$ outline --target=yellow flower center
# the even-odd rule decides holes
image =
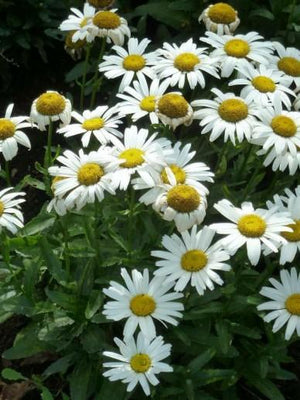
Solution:
[[[82,166],[79,169],[77,173],[77,178],[80,184],[83,185],[88,186],[93,185],[100,181],[101,177],[104,175],[104,171],[102,167],[95,163],[87,163]]]
[[[118,28],[121,24],[121,21],[120,17],[116,14],[110,11],[100,11],[94,15],[93,20],[93,24],[97,26],[98,28],[103,29],[114,29]]]
[[[216,3],[216,4],[210,7],[209,8],[208,15],[211,20],[215,23],[225,24],[229,24],[235,21],[236,15],[234,8],[232,8],[229,4],[225,3]]]
[[[282,57],[278,62],[278,68],[287,74],[294,77],[299,77],[300,75],[300,61],[293,57]]]
[[[250,51],[250,47],[248,43],[246,41],[239,39],[231,39],[225,44],[224,49],[227,54],[227,55],[238,58],[243,58],[247,56]]]
[[[243,101],[239,99],[229,99],[225,100],[220,104],[218,108],[218,112],[221,118],[226,121],[229,122],[236,122],[240,121],[244,119],[248,116],[248,108],[247,104]]]
[[[188,111],[188,103],[182,95],[173,93],[163,95],[158,102],[158,106],[159,112],[165,115],[170,118],[179,118],[184,117],[187,115]]]
[[[4,140],[10,137],[14,136],[15,130],[15,125],[12,121],[8,120],[10,119],[0,118],[0,140]]]
[[[177,56],[174,61],[174,66],[181,71],[192,71],[196,65],[200,63],[200,60],[195,54],[191,53],[182,53]]]
[[[252,85],[259,91],[263,93],[272,92],[274,92],[276,88],[276,85],[272,79],[268,77],[264,76],[258,76],[252,79]]]
[[[242,235],[252,238],[261,237],[265,232],[266,228],[266,224],[264,220],[259,216],[255,214],[250,214],[243,216],[239,219],[238,224],[238,229]]]
[[[300,316],[300,293],[296,293],[291,295],[286,299],[285,304],[286,309],[288,310],[290,314]]]
[[[123,65],[124,69],[134,71],[136,72],[140,70],[145,67],[146,62],[143,56],[137,54],[133,54],[125,57],[123,61]]]
[[[146,96],[141,100],[139,105],[141,109],[150,113],[155,111],[155,96]]]
[[[86,131],[91,131],[100,129],[104,127],[105,122],[103,118],[97,117],[95,118],[93,118],[85,120],[82,125],[82,128],[88,130]]]
[[[171,164],[167,167],[169,167],[173,173],[175,177],[177,185],[178,184],[182,184],[184,183],[186,178],[186,174],[184,170],[176,165],[177,164]],[[165,167],[164,170],[161,172],[161,176],[163,183],[170,184],[166,171]]]
[[[271,122],[271,127],[276,134],[283,137],[291,137],[295,135],[297,131],[297,127],[294,121],[289,117],[283,115],[279,115],[274,117]]]
[[[55,185],[57,182],[62,180],[66,178],[62,176],[55,176],[52,180],[51,186],[51,190],[54,195],[55,193]]]
[[[77,49],[81,48],[85,46],[86,42],[85,40],[78,40],[75,42],[72,41],[72,38],[74,34],[76,31],[69,31],[65,39],[65,43],[66,47],[73,49]]]
[[[81,28],[87,25],[88,19],[89,18],[85,17],[81,20],[80,25]]]
[[[43,115],[51,116],[59,114],[63,112],[65,108],[65,101],[64,97],[59,94],[60,93],[51,92],[49,93],[44,93],[40,95],[36,102],[36,108],[39,113]]]
[[[114,0],[88,0],[89,5],[90,4],[96,8],[104,8],[109,6],[113,1]]]
[[[132,357],[131,356],[130,364],[131,368],[137,373],[144,373],[149,370],[149,369],[151,366],[151,361],[150,357],[146,354],[140,353],[141,354],[137,354]]]
[[[167,201],[168,205],[177,211],[182,213],[186,213],[191,212],[197,209],[201,201],[199,193],[192,187],[188,185],[183,184],[179,184],[171,188],[168,192],[167,197]]]
[[[296,242],[300,241],[300,220],[294,220],[295,223],[294,224],[290,224],[287,226],[293,230],[292,232],[281,232],[281,236],[282,236],[287,240],[290,242]]]
[[[136,148],[131,148],[125,150],[119,154],[119,158],[121,159],[125,159],[125,161],[119,165],[122,167],[125,168],[131,168],[135,167],[144,163],[144,153],[145,152],[140,149]]]
[[[3,214],[5,209],[5,207],[2,201],[0,201],[0,218]]]
[[[208,258],[206,254],[206,253],[201,250],[188,250],[181,258],[181,268],[189,272],[196,272],[204,268],[207,264]]]
[[[133,297],[130,302],[130,308],[133,313],[138,316],[144,317],[149,315],[153,313],[154,312],[156,308],[156,304],[152,296],[150,296],[147,294],[140,294]]]

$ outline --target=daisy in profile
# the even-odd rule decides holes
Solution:
[[[149,87],[144,75],[141,75],[139,81],[133,81],[133,87],[128,86],[124,89],[124,93],[118,93],[116,96],[124,100],[116,105],[119,110],[119,114],[122,116],[131,115],[132,121],[135,122],[141,118],[148,116],[152,124],[157,124],[159,120],[155,112],[156,98],[164,94],[168,86],[168,82],[165,81],[161,82],[157,79],[153,79]]]
[[[71,116],[80,123],[70,124],[56,131],[63,134],[66,138],[78,135],[81,135],[81,139],[83,147],[87,147],[89,145],[92,135],[95,136],[99,143],[104,145],[111,141],[112,136],[122,138],[123,134],[119,131],[119,126],[122,122],[119,116],[117,115],[118,111],[115,107],[110,108],[107,106],[98,106],[95,110],[91,111],[89,110],[85,110],[82,115],[73,110]]]
[[[94,40],[94,36],[91,32],[92,22],[92,18],[95,13],[95,8],[90,5],[87,1],[84,5],[83,12],[75,8],[71,8],[72,14],[68,18],[68,19],[62,22],[58,28],[62,31],[73,31],[71,40],[74,42],[85,40],[87,42],[91,42]]]
[[[77,40],[76,42],[73,42],[72,38],[76,31],[69,31],[66,36],[65,39],[65,43],[64,48],[67,53],[75,60],[79,60],[82,56],[83,49],[85,48],[86,44],[87,43],[85,39],[81,40]]]
[[[265,66],[266,65],[259,65],[256,70],[250,63],[244,66],[241,66],[238,70],[240,74],[239,78],[229,82],[229,86],[239,85],[244,86],[240,94],[241,96],[257,103],[258,105],[267,106],[274,102],[274,96],[278,97],[282,103],[287,108],[291,108],[291,101],[289,95],[295,97],[294,92],[288,88],[289,84],[286,78],[282,72]]]
[[[20,210],[20,203],[26,202],[24,198],[21,198],[26,194],[23,192],[13,192],[13,188],[9,187],[4,189],[0,191],[0,232],[5,228],[13,234],[15,234],[18,230],[24,226],[23,222],[24,222],[23,214]]]
[[[240,22],[237,11],[233,7],[226,3],[220,2],[221,3],[212,4],[207,7],[198,18],[199,23],[203,21],[207,30],[217,33],[218,35],[222,35],[226,34],[229,35],[233,33],[237,28]]]
[[[274,67],[283,72],[288,80],[290,86],[293,82],[298,88],[300,85],[300,52],[297,48],[289,47],[285,48],[281,43],[277,42],[273,42],[273,45],[277,53],[277,55],[272,58],[272,62],[274,65]]]
[[[88,0],[88,3],[94,7],[98,9],[103,9],[111,6],[114,2],[114,0]]]
[[[278,331],[286,324],[285,337],[286,341],[290,339],[296,330],[297,336],[300,336],[300,274],[297,273],[296,268],[292,267],[290,271],[286,270],[280,270],[280,281],[270,277],[269,281],[273,287],[264,286],[260,292],[261,295],[266,297],[270,300],[257,306],[258,311],[263,311],[267,310],[269,312],[262,318],[268,323],[275,320],[272,330],[274,333]]]
[[[278,155],[273,147],[270,151],[262,149],[255,153],[260,156],[266,156],[264,160],[263,165],[267,167],[272,163],[272,170],[276,172],[278,170],[284,172],[287,168],[289,175],[294,175],[300,168],[300,151],[298,147],[296,154],[291,154],[288,150],[279,154]]]
[[[159,383],[156,375],[162,372],[172,372],[173,368],[162,360],[170,356],[171,345],[164,343],[162,336],[155,337],[151,340],[140,332],[136,341],[133,336],[122,341],[114,337],[114,341],[119,348],[120,353],[107,351],[103,352],[104,356],[115,359],[117,361],[103,363],[103,368],[111,368],[102,374],[112,382],[119,380],[127,384],[127,391],[130,392],[135,388],[137,384],[140,384],[145,394],[148,396],[150,395],[150,388],[149,383],[155,386]]]
[[[170,86],[178,86],[181,90],[187,81],[190,88],[193,89],[199,84],[203,89],[205,86],[205,79],[203,73],[207,73],[212,76],[219,79],[219,76],[217,72],[218,60],[210,57],[206,54],[205,48],[200,48],[193,42],[192,38],[178,46],[175,44],[164,43],[162,49],[158,49],[157,52],[158,57],[153,68],[157,73],[159,79],[166,79]]]
[[[71,102],[59,93],[55,91],[47,91],[34,100],[31,107],[30,118],[32,122],[37,124],[40,130],[46,130],[46,126],[50,124],[50,121],[56,121],[61,120],[63,126],[69,124],[71,119]]]
[[[114,300],[108,301],[104,306],[103,314],[109,319],[116,321],[127,319],[125,324],[123,333],[125,338],[132,337],[137,328],[139,327],[144,336],[150,338],[156,337],[156,330],[154,320],[157,320],[163,323],[169,323],[175,326],[178,325],[177,318],[182,318],[183,304],[177,301],[184,296],[180,293],[168,291],[174,286],[173,282],[169,283],[164,282],[164,278],[155,277],[149,282],[149,273],[148,269],[143,269],[143,274],[136,270],[132,270],[132,276],[129,275],[125,268],[121,268],[121,275],[127,287],[111,280],[109,289],[103,289],[104,294]]]
[[[147,76],[151,79],[154,79],[156,75],[150,65],[156,57],[153,52],[146,54],[145,51],[150,42],[151,41],[145,38],[139,43],[137,38],[130,38],[128,42],[128,50],[126,50],[120,46],[113,46],[112,48],[118,55],[109,55],[103,57],[104,61],[99,66],[99,71],[104,73],[107,79],[114,79],[122,76],[123,77],[118,90],[122,93],[126,87],[129,86],[134,78],[141,82],[141,77]]]
[[[112,182],[112,173],[117,167],[112,163],[113,159],[109,153],[105,148],[101,148],[96,152],[94,151],[86,155],[81,149],[78,155],[67,149],[61,156],[56,159],[64,166],[54,166],[49,168],[50,175],[57,177],[62,177],[64,179],[56,180],[53,185],[53,191],[58,198],[64,198],[65,206],[68,209],[75,208],[79,211],[85,204],[103,200],[105,190],[111,194],[115,194],[115,188]]]
[[[215,271],[218,270],[228,271],[232,268],[223,261],[229,260],[229,255],[217,245],[210,245],[216,232],[205,226],[202,230],[197,232],[197,227],[194,225],[191,232],[185,231],[179,236],[175,234],[171,236],[163,235],[162,244],[165,250],[152,251],[151,255],[160,259],[156,264],[157,268],[154,273],[157,276],[164,277],[166,283],[176,281],[175,291],[183,291],[190,280],[191,286],[195,287],[199,295],[203,295],[206,288],[214,290],[214,282],[221,286],[224,282]]]
[[[192,123],[193,119],[193,110],[191,106],[187,101],[182,94],[175,92],[171,92],[157,97],[155,105],[155,111],[159,119],[163,124],[168,125],[174,130],[181,124],[188,126]]]
[[[242,142],[245,138],[249,141],[252,135],[253,126],[256,121],[256,108],[250,99],[245,99],[241,97],[237,96],[233,93],[223,93],[218,89],[215,88],[211,90],[216,96],[213,100],[202,99],[200,100],[196,100],[191,103],[193,107],[200,107],[200,109],[194,112],[194,119],[200,119],[200,126],[205,128],[201,129],[201,134],[210,133],[210,141],[213,141],[223,134],[225,143],[229,140],[235,145],[235,141]]]
[[[199,39],[215,48],[210,54],[210,56],[219,58],[221,74],[222,77],[229,77],[235,69],[253,62],[268,65],[270,62],[271,55],[273,51],[273,46],[271,42],[261,41],[262,37],[256,32],[250,32],[245,35],[241,34],[233,36],[227,35],[220,36],[212,32],[206,32],[207,37],[202,37]]]
[[[241,247],[246,243],[248,259],[253,266],[257,265],[261,254],[262,246],[268,249],[272,252],[277,252],[282,243],[287,242],[280,233],[285,232],[291,232],[292,230],[288,225],[294,222],[289,216],[289,213],[278,211],[277,206],[270,209],[254,209],[252,202],[243,202],[240,208],[234,207],[230,201],[223,199],[214,205],[215,209],[232,222],[228,223],[216,223],[209,226],[218,233],[226,236],[220,242],[224,247],[232,256]]]
[[[32,127],[31,123],[29,122],[29,118],[25,116],[13,117],[11,115],[13,110],[14,104],[11,104],[7,107],[4,118],[0,118],[0,151],[3,155],[6,161],[13,159],[16,155],[18,151],[18,143],[30,149],[31,145],[29,140],[27,136],[22,130],[23,128]]]

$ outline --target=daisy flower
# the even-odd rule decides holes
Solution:
[[[114,1],[115,0],[87,0],[89,4],[91,4],[93,7],[101,9],[106,8],[110,6],[111,6]]]
[[[129,86],[124,89],[124,93],[116,95],[118,97],[124,100],[124,101],[117,104],[118,109],[121,116],[131,115],[132,121],[135,122],[141,118],[148,115],[152,124],[157,124],[159,120],[155,112],[155,105],[157,97],[163,95],[168,87],[168,81],[160,82],[157,78],[153,79],[149,87],[146,80],[142,74],[139,81],[133,81],[133,88]]]
[[[46,130],[46,126],[50,124],[50,121],[56,121],[61,120],[63,125],[69,124],[71,119],[71,102],[59,93],[55,91],[47,91],[34,100],[31,107],[30,118],[33,123],[37,123],[39,129],[43,131]]]
[[[264,321],[268,322],[275,321],[272,330],[274,333],[278,331],[286,324],[285,339],[289,341],[295,330],[300,337],[300,274],[297,274],[296,268],[293,267],[290,272],[287,270],[280,270],[280,281],[270,277],[269,281],[273,287],[264,286],[260,292],[261,295],[271,299],[264,303],[260,304],[257,308],[259,311],[266,310],[271,311],[263,317]]]
[[[286,240],[279,234],[283,232],[290,232],[293,230],[287,226],[293,222],[288,213],[284,212],[278,212],[277,207],[274,207],[268,210],[264,209],[254,209],[252,202],[243,202],[240,208],[234,207],[230,201],[223,199],[214,205],[214,208],[232,222],[230,223],[216,223],[209,226],[220,234],[228,235],[219,242],[227,249],[232,256],[242,246],[246,243],[248,259],[252,265],[257,265],[261,254],[262,245],[274,252],[278,252],[278,249],[282,243],[286,243]]]
[[[294,175],[300,167],[300,150],[297,148],[296,154],[292,154],[288,151],[283,152],[279,154],[277,154],[274,148],[268,153],[268,150],[261,149],[255,154],[259,155],[267,155],[263,163],[263,165],[267,167],[272,163],[272,170],[274,171],[279,170],[283,172],[288,168],[289,170],[289,175]]]
[[[229,4],[220,2],[221,3],[212,4],[207,7],[198,18],[199,23],[203,20],[205,26],[208,31],[216,32],[218,35],[222,35],[226,34],[229,35],[235,31],[238,26],[240,22],[237,11],[231,6]]]
[[[296,111],[300,111],[300,91],[298,91],[297,94],[296,100],[294,101],[293,106]],[[300,90],[300,87],[299,88]]]
[[[281,43],[277,42],[273,42],[273,45],[278,55],[273,57],[272,60],[274,64],[274,67],[283,72],[288,80],[290,86],[294,82],[297,88],[300,86],[300,52],[297,48],[289,47],[285,48]]]
[[[255,117],[256,113],[256,108],[250,99],[245,99],[241,97],[237,96],[233,93],[223,93],[219,90],[215,88],[211,90],[216,96],[213,100],[202,99],[200,100],[196,100],[191,103],[193,107],[200,107],[200,109],[194,112],[194,119],[200,119],[200,126],[205,127],[201,130],[201,134],[210,133],[210,140],[211,142],[215,140],[224,133],[224,141],[226,142],[230,139],[234,146],[237,137],[238,142],[242,142],[245,138],[249,141],[252,135],[253,125],[256,121]]]
[[[64,48],[67,53],[75,60],[79,60],[82,56],[82,54],[83,50],[87,43],[85,39],[81,40],[77,40],[76,42],[73,42],[72,38],[76,31],[69,31],[66,36],[65,39],[65,43]]]
[[[8,230],[12,233],[15,234],[20,227],[21,229],[24,225],[23,223],[24,221],[23,214],[21,213],[19,204],[24,202],[26,200],[21,197],[26,194],[23,192],[12,192],[13,188],[9,187],[0,191],[0,232],[4,228]]]
[[[127,384],[127,392],[132,391],[139,382],[146,396],[150,396],[150,388],[149,383],[155,386],[159,383],[156,375],[162,372],[172,372],[173,368],[166,363],[161,361],[170,356],[171,345],[164,343],[162,336],[159,336],[151,340],[140,332],[137,337],[137,341],[132,337],[125,339],[123,343],[119,338],[114,338],[114,341],[119,348],[120,354],[108,351],[103,352],[104,356],[118,360],[114,362],[107,362],[103,364],[103,368],[111,368],[102,374],[112,382],[119,380]]]
[[[5,159],[8,161],[15,157],[18,151],[18,143],[30,149],[31,145],[29,140],[27,136],[21,129],[28,127],[31,127],[31,123],[27,121],[30,119],[25,116],[13,117],[11,116],[14,105],[15,104],[11,104],[7,107],[4,118],[0,118],[0,152],[2,152]]]
[[[171,236],[163,235],[162,244],[166,250],[162,251],[152,251],[151,255],[160,259],[155,265],[159,268],[154,272],[155,276],[159,276],[164,278],[166,283],[176,281],[175,290],[182,291],[191,280],[191,286],[195,287],[199,295],[203,295],[206,288],[214,290],[214,283],[221,285],[225,283],[215,271],[216,270],[230,271],[231,267],[223,261],[229,260],[229,255],[217,244],[210,246],[215,232],[206,226],[201,230],[197,232],[197,227],[193,226],[191,232],[186,231],[181,234],[181,237],[175,234]]]
[[[145,337],[152,338],[156,336],[156,329],[153,320],[157,320],[163,323],[169,323],[175,326],[179,324],[175,318],[182,318],[183,305],[175,300],[183,297],[183,294],[168,291],[174,286],[173,282],[165,283],[164,278],[155,277],[149,282],[149,273],[148,269],[143,269],[143,274],[136,270],[132,270],[132,278],[125,269],[121,268],[121,275],[127,287],[111,280],[109,289],[103,289],[104,294],[115,301],[108,301],[104,306],[103,314],[109,319],[116,321],[127,319],[124,327],[123,334],[125,338],[132,337],[138,327],[138,325]]]
[[[74,15],[70,15],[67,20],[65,20],[60,24],[59,29],[62,31],[73,31],[72,39],[73,43],[81,40],[85,40],[87,42],[91,42],[94,40],[94,36],[91,32],[92,22],[92,18],[95,13],[95,8],[88,3],[84,4],[83,12],[75,8],[71,8],[71,10]]]
[[[163,124],[168,125],[174,130],[180,125],[183,124],[187,126],[191,124],[193,120],[193,110],[190,104],[185,99],[182,94],[175,92],[171,92],[157,97],[155,105],[155,111],[159,119]]]
[[[81,139],[83,147],[87,147],[88,146],[92,135],[94,135],[99,142],[104,145],[111,141],[111,138],[116,136],[122,138],[123,134],[118,129],[118,127],[122,122],[119,116],[115,115],[119,111],[114,107],[110,108],[107,106],[98,106],[95,110],[91,111],[89,110],[85,110],[82,115],[73,110],[71,116],[80,123],[70,124],[56,131],[63,134],[66,138],[81,134]]]
[[[118,54],[116,55],[103,56],[104,61],[99,64],[99,71],[104,73],[107,79],[114,79],[123,76],[122,80],[119,87],[119,91],[123,92],[126,87],[129,86],[132,81],[135,77],[141,82],[141,77],[147,76],[151,79],[154,79],[156,75],[152,68],[149,66],[156,56],[152,53],[145,54],[146,48],[151,41],[145,38],[139,43],[137,38],[130,38],[128,42],[128,50],[126,50],[120,46],[113,46],[112,49]]]
[[[54,166],[49,168],[49,175],[63,177],[63,179],[57,181],[53,184],[55,195],[60,198],[64,198],[66,208],[69,209],[75,207],[79,210],[87,203],[93,203],[97,200],[102,201],[104,197],[104,192],[107,191],[112,194],[115,194],[115,188],[112,179],[112,173],[116,168],[113,162],[113,158],[108,150],[101,148],[96,152],[94,151],[88,154],[84,154],[83,150],[79,150],[79,154],[77,155],[68,149],[60,156],[56,159],[64,166]]]
[[[52,179],[51,190],[53,194],[53,197],[47,206],[47,212],[51,212],[54,210],[58,215],[62,216],[66,214],[68,210],[65,203],[65,198],[56,196],[55,189],[55,183],[65,178],[61,176],[56,176]]]
[[[199,84],[203,89],[205,86],[205,81],[203,73],[207,73],[219,79],[217,71],[218,60],[210,57],[205,53],[206,48],[199,48],[194,42],[192,38],[178,46],[175,44],[171,45],[168,43],[163,43],[163,49],[158,49],[157,52],[158,57],[153,68],[157,72],[159,79],[166,79],[170,86],[178,86],[181,90],[187,81],[190,88],[193,89]]]
[[[256,68],[249,64],[239,68],[238,70],[241,76],[239,78],[229,82],[229,86],[240,85],[244,86],[240,94],[241,96],[257,103],[258,105],[267,106],[274,102],[274,96],[277,96],[280,100],[287,108],[291,108],[291,102],[288,95],[295,96],[294,92],[286,86],[289,86],[286,78],[283,73],[277,70],[268,68],[264,65],[261,65]]]
[[[254,62],[267,65],[270,61],[271,54],[273,50],[273,46],[271,42],[263,41],[259,40],[264,38],[256,32],[250,32],[245,35],[241,34],[233,36],[227,35],[220,36],[212,32],[206,32],[207,37],[202,37],[199,39],[215,48],[210,55],[210,56],[219,58],[221,73],[221,77],[228,77],[231,75],[235,68]]]

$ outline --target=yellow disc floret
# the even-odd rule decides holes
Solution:
[[[286,73],[287,74],[294,77],[299,77],[300,75],[300,61],[293,57],[284,57],[280,59],[277,64],[279,69]]]
[[[208,15],[212,22],[219,24],[229,24],[235,21],[236,17],[236,13],[234,9],[229,4],[219,2],[221,3],[216,3],[216,4],[209,7]]]
[[[88,3],[92,5],[93,7],[98,8],[104,8],[110,6],[113,2],[115,0],[88,0]]]
[[[276,88],[276,85],[272,79],[268,77],[264,76],[258,76],[252,79],[252,85],[259,91],[263,93],[272,92],[274,92]]]
[[[263,218],[255,214],[249,214],[241,217],[238,221],[238,229],[242,235],[252,238],[261,237],[265,232],[266,228],[266,224]]]
[[[146,61],[144,57],[140,55],[136,54],[132,54],[125,57],[123,61],[123,65],[124,69],[131,71],[135,71],[136,72],[140,70],[145,67]]]
[[[0,140],[4,140],[10,137],[14,136],[15,132],[15,127],[16,127],[14,123],[8,119],[2,118],[0,118]]]
[[[201,201],[199,193],[191,186],[183,184],[179,184],[171,188],[168,192],[167,197],[167,201],[168,205],[177,211],[181,213],[186,213],[191,212],[197,209]]]
[[[205,252],[201,250],[188,250],[181,258],[181,268],[189,272],[196,272],[204,268],[207,264],[208,258]]]
[[[104,175],[104,171],[102,167],[99,165],[95,163],[87,163],[82,166],[79,169],[77,173],[77,178],[80,184],[87,186],[93,185],[100,181],[101,177]]]
[[[185,72],[193,71],[195,66],[200,63],[200,60],[195,54],[191,53],[183,53],[176,56],[176,57],[174,61],[174,66],[181,71],[187,71]]]
[[[55,176],[52,180],[51,186],[51,190],[54,195],[55,193],[55,189],[56,183],[66,178],[67,177],[59,176]]]
[[[0,202],[0,217],[3,215],[5,208],[4,204],[1,200]]]
[[[82,124],[82,128],[87,129],[85,130],[90,131],[97,130],[103,128],[105,123],[104,119],[100,117],[95,117],[97,118],[93,118],[85,120]]]
[[[218,112],[221,118],[226,121],[229,122],[238,122],[244,119],[248,116],[248,108],[247,104],[243,101],[239,99],[228,99],[226,100],[225,100],[220,104],[218,108]]]
[[[173,93],[169,93],[164,95],[159,99],[158,104],[158,108],[159,112],[165,115],[170,118],[181,118],[186,116],[188,112],[188,107],[189,107],[188,103],[182,95]]]
[[[131,148],[125,150],[119,154],[119,158],[121,159],[125,159],[125,161],[120,164],[121,167],[126,168],[133,168],[144,163],[144,151],[140,149],[136,148]]]
[[[224,49],[227,54],[227,55],[238,58],[243,58],[247,56],[250,51],[250,48],[249,44],[245,41],[241,39],[231,39],[225,44]]]
[[[150,296],[147,294],[138,294],[131,299],[130,304],[130,308],[133,313],[134,314],[138,316],[143,317],[147,316],[151,314],[155,311],[156,307],[156,305],[155,301],[152,296]]]
[[[273,118],[270,125],[274,132],[275,133],[280,136],[285,137],[291,137],[295,135],[297,131],[297,127],[294,121],[290,117],[283,115],[278,115]]]
[[[117,29],[121,24],[121,20],[119,16],[113,12],[109,11],[100,11],[94,15],[93,20],[93,24],[97,26],[98,28],[103,29]]]
[[[170,168],[175,177],[177,185],[178,184],[182,184],[184,183],[186,178],[186,174],[184,170],[176,165],[177,164],[170,164],[168,167]],[[163,168],[165,169],[161,172],[161,176],[163,183],[169,184],[170,183],[167,175],[166,168]]]
[[[36,109],[40,114],[48,116],[58,115],[64,111],[66,105],[64,97],[58,93],[54,92],[48,92],[41,95],[40,95],[36,102]]]
[[[150,113],[155,111],[155,96],[150,95],[145,97],[141,100],[139,105],[142,110]]]
[[[130,365],[133,371],[134,371],[137,373],[144,373],[149,370],[149,369],[151,366],[151,361],[150,357],[146,354],[141,353],[133,356],[130,360]]]
[[[291,295],[286,299],[285,304],[285,306],[287,310],[290,314],[300,316],[300,293],[296,293]]]
[[[292,232],[281,232],[281,236],[282,236],[287,240],[290,242],[296,242],[300,241],[300,220],[294,220],[295,223],[293,224],[288,225],[288,227],[292,229]]]

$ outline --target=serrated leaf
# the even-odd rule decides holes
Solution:
[[[43,257],[45,260],[47,268],[51,274],[57,281],[58,283],[62,283],[66,282],[67,278],[66,273],[62,268],[61,262],[52,250],[45,236],[41,236],[39,243]]]
[[[9,368],[6,368],[1,371],[1,373],[2,377],[7,380],[15,381],[20,380],[27,380],[27,378],[17,371],[13,369]]]

